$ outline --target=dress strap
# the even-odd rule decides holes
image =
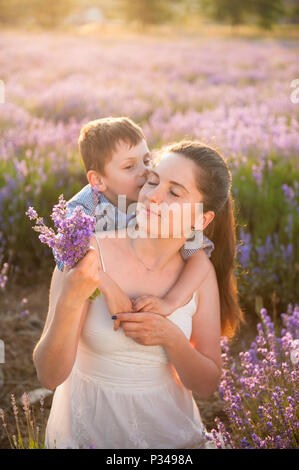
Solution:
[[[105,267],[104,263],[101,249],[100,244],[100,243],[96,234],[95,233],[95,237],[98,247],[100,256],[103,270],[105,273]]]

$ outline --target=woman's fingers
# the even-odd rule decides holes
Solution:
[[[143,302],[139,299],[137,299],[132,301],[133,310],[136,312],[142,308],[143,304]]]
[[[140,323],[126,322],[122,322],[121,325],[122,329],[126,332],[140,332],[140,330],[144,328],[142,324]]]
[[[134,310],[135,311],[137,312],[149,305],[151,302],[151,301],[150,297],[146,296],[143,296],[136,299],[133,304]]]
[[[122,322],[126,321],[133,322],[142,322],[146,320],[155,315],[148,312],[143,312],[145,313],[139,312],[141,313],[129,312],[122,312],[117,314],[117,319],[118,319]]]
[[[121,327],[122,327],[124,331],[139,331],[145,328],[145,325],[148,324],[148,323],[150,319],[147,316],[151,314],[137,313],[119,313],[118,315],[117,313],[117,318],[121,323]]]

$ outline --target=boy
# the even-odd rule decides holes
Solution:
[[[81,206],[86,213],[96,217],[96,231],[104,231],[115,230],[126,227],[135,216],[135,212],[127,216],[126,211],[129,205],[137,202],[140,189],[144,185],[148,171],[152,163],[152,159],[141,128],[126,116],[118,118],[105,118],[92,121],[82,128],[79,139],[79,148],[85,167],[89,184],[87,185],[68,202],[68,210],[69,216],[77,205]],[[181,306],[185,304],[205,277],[207,273],[198,276],[199,268],[204,259],[214,248],[213,242],[203,235],[203,244],[200,248],[189,250],[184,246],[181,250],[181,255],[187,262],[182,274],[174,286],[163,299],[153,296],[142,296],[131,302],[126,295],[113,280],[109,278],[111,296],[106,300],[111,316],[115,315],[120,312],[145,310],[167,316]],[[126,204],[121,211],[117,206],[119,194],[126,195]],[[114,322],[114,330],[119,327],[119,319]],[[63,271],[63,264],[57,262],[57,267]],[[98,195],[96,197],[95,187]]]

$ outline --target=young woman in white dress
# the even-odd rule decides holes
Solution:
[[[46,324],[33,356],[39,380],[47,388],[55,390],[46,432],[46,448],[102,448],[106,449],[171,448],[211,448],[192,391],[198,393],[201,398],[208,398],[217,388],[221,373],[221,335],[233,335],[242,317],[238,302],[233,267],[236,241],[231,191],[231,176],[226,161],[215,151],[195,141],[175,144],[167,150],[140,192],[139,202],[152,209],[157,223],[156,237],[132,238],[125,229],[118,232],[118,238],[98,234],[91,241],[92,248],[75,268],[63,273],[55,268],[51,282],[49,308]],[[179,251],[185,242],[186,223],[196,227],[202,222],[205,233],[216,245],[210,260],[207,256],[202,269],[208,273],[188,303],[167,317],[148,312],[133,313],[129,308],[118,316],[122,326],[115,332],[107,305],[109,294],[108,274],[128,299],[146,294],[161,297],[174,285],[185,265]],[[174,202],[183,210],[183,204],[190,203],[192,211],[191,221],[182,220],[180,237],[174,237],[171,217],[167,218],[159,210],[163,203],[169,205]],[[148,230],[147,219],[151,213],[137,209],[137,219],[140,230]],[[89,297],[100,284],[103,294],[90,304]],[[196,202],[203,202],[203,217],[200,222],[194,207]],[[169,238],[160,237],[166,223],[169,230]]]

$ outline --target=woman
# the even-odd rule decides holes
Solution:
[[[233,271],[235,248],[234,220],[230,190],[231,176],[226,163],[217,152],[199,143],[183,142],[170,147],[149,177],[139,196],[139,204],[153,211],[136,209],[140,238],[133,238],[124,230],[118,233],[118,238],[96,236],[92,241],[92,248],[75,268],[66,273],[54,272],[51,285],[49,311],[44,330],[34,353],[34,361],[40,382],[49,389],[56,389],[47,426],[46,443],[47,448],[152,448],[200,448],[209,447],[198,409],[192,396],[192,390],[205,399],[216,390],[221,372],[221,358],[220,335],[232,335],[242,317],[237,298],[237,291]],[[186,241],[185,233],[191,233],[191,226],[198,227],[201,222],[208,237],[213,240],[215,247],[211,257],[202,268],[208,272],[205,279],[187,304],[166,317],[149,312],[132,313],[129,299],[148,294],[163,296],[177,280],[184,266],[179,250]],[[126,311],[118,315],[122,327],[115,332],[104,296],[100,296],[90,306],[88,299],[98,285],[109,300],[109,277],[118,284],[128,302]],[[171,217],[167,218],[159,209],[163,203],[170,206],[174,201],[182,211],[185,203],[191,207],[191,220],[182,220],[180,237],[174,236]],[[151,227],[147,222],[150,214],[155,218],[154,238],[144,235]],[[195,209],[198,202],[203,202],[203,220],[201,221]],[[167,225],[169,229],[169,239],[160,236]]]

